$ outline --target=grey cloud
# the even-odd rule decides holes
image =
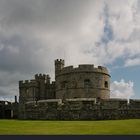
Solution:
[[[69,30],[69,28],[75,28],[74,24],[75,25],[79,24],[81,20],[85,17],[89,10],[90,6],[90,4],[93,4],[92,0],[86,0],[88,1],[82,0],[78,0],[74,1],[68,0],[42,0],[38,1],[32,0],[25,0],[21,1],[17,0],[7,0],[2,2],[4,3],[2,4],[1,4],[0,8],[3,7],[1,11],[5,14],[0,17],[2,17],[2,21],[1,22],[3,27],[8,27],[12,26],[17,28],[19,25],[20,29],[21,27],[30,26],[30,28],[35,27],[33,26],[41,28],[42,25],[44,29],[50,30],[48,29],[55,30],[61,30],[65,29]]]
[[[24,43],[24,41],[18,36],[12,36],[12,37],[7,39],[3,39],[1,42],[1,44],[3,47],[4,48],[0,50],[0,68],[3,70],[14,71],[18,70],[24,72],[30,71],[34,69],[33,66],[36,66],[36,70],[37,68],[37,67],[35,61],[37,59],[34,54],[37,49],[37,44],[33,46],[33,42],[28,42]],[[30,43],[32,43],[32,46],[30,46]],[[34,62],[36,65],[33,65]],[[31,58],[34,57],[34,59]],[[27,42],[27,39],[26,40]],[[35,41],[34,42],[35,44]]]
[[[107,56],[113,56],[113,54],[109,54],[109,50],[116,53],[116,50],[111,48],[111,50],[106,47],[103,48],[104,41],[102,41],[103,37],[108,44],[115,38],[111,38],[111,32],[114,36],[114,30],[119,31],[113,27],[111,21],[110,12],[106,17],[104,13],[105,1],[99,0],[33,0],[1,0],[0,3],[0,95],[8,95],[9,90],[9,95],[14,93],[10,93],[12,87],[14,89],[13,82],[16,88],[19,80],[24,79],[28,79],[32,78],[35,73],[50,73],[53,77],[54,69],[54,59],[59,58],[65,58],[68,64],[89,63],[93,63],[97,65],[110,63],[111,59]],[[110,9],[113,6],[119,7],[110,1],[106,3]],[[6,72],[6,76],[9,77],[4,79],[4,75],[3,71]],[[2,90],[7,86],[8,90]],[[113,46],[117,45],[114,41]],[[114,59],[120,57],[117,55]],[[124,53],[120,52],[120,56]],[[95,45],[99,42],[100,45]]]
[[[29,79],[36,73],[50,73],[53,77],[54,70],[54,66],[53,61],[57,58],[64,58],[64,50],[68,48],[67,45],[71,45],[73,39],[81,32],[81,23],[83,23],[84,19],[88,17],[91,12],[92,8],[98,9],[98,2],[90,0],[84,1],[86,0],[24,0],[1,0],[0,3],[0,95],[6,95],[15,94],[10,92],[12,87],[14,88],[13,83],[15,86],[18,84],[18,80],[25,79],[25,78]],[[7,78],[3,78],[6,75]],[[3,71],[6,73],[5,75]]]

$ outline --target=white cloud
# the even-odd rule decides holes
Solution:
[[[28,80],[35,73],[47,73],[54,77],[54,59],[63,57],[68,65],[76,65],[80,63],[91,63],[98,65],[112,64],[119,59],[123,60],[125,66],[129,66],[140,65],[138,61],[132,59],[136,58],[140,59],[140,21],[140,12],[139,8],[140,4],[139,0],[94,0],[60,0],[62,1],[54,0],[8,0],[1,0],[0,3],[0,71],[7,71],[7,77],[14,73],[13,77],[18,73],[22,75],[29,75]],[[18,78],[11,78],[16,83],[23,78],[19,74]],[[0,78],[0,86],[2,86],[2,80],[9,85],[9,80]],[[105,27],[109,27],[106,30],[111,31],[107,34],[105,33]],[[106,43],[101,39],[106,37],[107,41]],[[132,60],[136,62],[132,64]]]
[[[134,88],[134,83],[131,81],[125,82],[124,78],[123,80],[122,78],[119,83],[119,81],[115,81],[112,83],[111,84],[111,98],[123,98],[128,99],[134,95],[134,91],[133,86]]]
[[[109,0],[105,2],[107,6],[108,12],[108,17],[106,17],[108,20],[109,26],[113,34],[113,39],[110,39],[103,49],[101,50],[104,51],[103,55],[98,55],[98,63],[101,62],[104,64],[112,64],[119,59],[121,59],[124,63],[124,67],[126,64],[128,60],[129,62],[129,59],[132,59],[137,56],[138,59],[140,59],[140,39],[139,41],[140,35],[140,11],[139,9],[140,1],[136,0],[130,1],[132,0],[118,0],[120,1],[113,0]],[[140,63],[135,63],[132,65],[128,65],[131,66],[135,66],[135,64],[137,65]],[[101,41],[101,46],[99,47],[102,47],[102,43]]]
[[[125,65],[125,67],[133,66],[140,65],[140,58],[133,58],[135,59],[130,59],[126,60]]]
[[[109,9],[109,21],[113,29],[113,31],[114,35],[117,40],[120,39],[127,39],[133,31],[134,29],[133,12],[132,7],[134,6],[135,2],[135,0],[132,1],[134,2],[130,2],[130,0],[124,1],[126,0],[120,0],[116,1],[114,0],[111,0],[107,1],[107,2]]]
[[[136,40],[129,41],[125,42],[113,40],[114,41],[110,41],[107,45],[105,49],[106,59],[102,59],[106,61],[103,61],[105,64],[112,63],[118,59],[118,58],[122,58],[120,59],[124,60],[124,65],[129,59],[133,59],[136,56],[140,58],[140,41]]]

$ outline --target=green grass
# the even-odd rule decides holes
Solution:
[[[130,120],[115,120],[95,121],[35,121],[25,120],[27,121],[19,120],[0,120],[0,135],[4,134],[6,135],[10,134],[15,135],[24,135],[28,134],[35,135],[43,135],[47,134],[48,135],[52,134],[53,135],[58,134],[56,135],[63,134],[61,135],[66,134],[64,135],[70,134],[68,135],[74,134],[87,135],[91,134],[96,135],[103,135],[107,134],[111,135],[116,134],[114,135],[129,134],[140,134],[140,119],[132,119]]]

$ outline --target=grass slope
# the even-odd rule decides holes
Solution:
[[[24,135],[29,134],[33,135],[42,134],[40,135],[49,134],[54,134],[52,135],[59,134],[66,134],[64,135],[70,134],[68,135],[75,134],[81,134],[79,135],[86,134],[107,134],[111,135],[116,134],[122,135],[120,134],[140,134],[140,119],[133,119],[129,120],[115,120],[95,121],[32,121],[26,120],[28,121],[16,120],[0,120],[0,135],[5,134],[7,135],[8,134]]]

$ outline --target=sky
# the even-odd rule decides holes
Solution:
[[[38,73],[50,74],[50,75],[54,81],[54,59],[65,59],[65,66],[72,65],[76,66],[79,64],[94,64],[95,66],[102,65],[108,68],[111,76],[111,98],[131,98],[140,99],[140,55],[140,0],[0,0],[0,100],[13,100],[15,95],[18,95],[19,90],[17,85],[19,80],[33,79],[35,74]]]

